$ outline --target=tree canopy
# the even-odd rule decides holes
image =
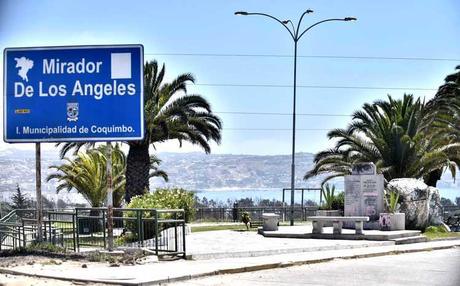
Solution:
[[[318,153],[314,158],[315,165],[313,169],[306,173],[304,180],[319,175],[325,175],[323,183],[333,178],[351,174],[351,166],[356,163],[375,162],[378,172],[383,174],[386,180],[408,177],[424,179],[427,184],[435,186],[443,171],[449,169],[454,177],[460,160],[460,142],[448,133],[446,128],[450,128],[458,118],[458,109],[447,103],[459,99],[455,97],[440,99],[440,94],[426,104],[419,98],[405,94],[403,99],[394,99],[389,95],[387,101],[379,100],[369,104],[364,104],[362,109],[353,113],[352,121],[346,129],[335,129],[328,133],[329,139],[337,141],[335,147]]]

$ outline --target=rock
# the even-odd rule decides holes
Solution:
[[[150,256],[147,256],[140,258],[136,261],[136,263],[141,265],[145,264],[156,263],[159,261],[157,256],[152,255],[148,255]]]
[[[429,187],[422,181],[415,179],[404,178],[400,179],[395,179],[389,182],[386,190],[398,192],[400,196],[400,212],[405,213],[406,219],[406,229],[424,230],[427,227],[431,225],[439,225],[443,222],[442,217],[442,207],[440,201],[440,197],[439,190],[433,187]]]
[[[443,222],[439,225],[444,229],[445,232],[451,232],[451,228],[446,224]]]
[[[87,264],[82,264],[81,267],[83,268],[87,268],[88,267]]]

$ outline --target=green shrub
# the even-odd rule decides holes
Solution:
[[[127,232],[129,233],[125,233],[115,238],[114,242],[116,246],[122,246],[128,243],[137,241],[137,234],[135,233]],[[129,224],[129,222],[126,226],[127,228],[132,230],[135,228],[135,224],[133,223]]]
[[[340,210],[344,211],[344,200],[345,196],[344,192],[340,192],[339,194],[335,195],[332,201],[332,202],[331,206],[333,210]]]
[[[329,184],[324,185],[326,186],[322,186],[321,192],[325,202],[324,203],[322,207],[323,208],[326,210],[330,210],[332,209],[332,205],[334,198],[335,187],[333,184],[331,188]]]
[[[185,219],[186,223],[194,218],[196,210],[195,207],[195,194],[180,188],[173,188],[171,189],[158,189],[154,192],[134,197],[128,205],[127,209],[184,209],[185,217],[178,216],[177,219]],[[131,220],[126,222],[126,228],[130,231],[117,240],[117,243],[121,244],[132,241],[137,241],[139,236],[138,233],[139,231],[138,220]],[[148,239],[154,237],[155,231],[153,222],[145,219],[142,226],[143,232],[142,240]],[[124,217],[132,218],[136,218],[139,212],[133,211],[124,212]],[[142,211],[142,218],[153,218],[155,212],[151,211]],[[158,215],[160,219],[173,219],[174,217],[169,213],[162,213]],[[159,225],[158,233],[165,229],[174,225],[168,224],[163,223]]]
[[[32,242],[31,244],[25,247],[21,247],[12,249],[1,250],[0,253],[1,253],[0,257],[4,257],[24,255],[36,255],[51,256],[49,257],[56,256],[63,256],[67,255],[67,251],[64,247],[56,246],[47,242]]]
[[[447,231],[444,227],[440,225],[441,226],[430,226],[425,229],[424,233],[447,233]]]
[[[194,218],[196,210],[195,207],[195,195],[194,193],[181,188],[165,188],[163,189],[158,189],[154,192],[145,194],[141,196],[137,196],[133,198],[127,207],[130,208],[142,208],[165,209],[184,209],[185,213],[185,221],[190,222]],[[131,215],[135,217],[135,214]]]
[[[33,242],[33,243],[27,246],[26,249],[27,251],[32,252],[40,252],[59,253],[65,253],[66,251],[66,249],[62,247],[54,245],[50,243],[46,242]]]
[[[398,211],[399,207],[399,202],[400,196],[398,192],[390,190],[388,190],[385,197],[385,201],[388,212],[392,213],[396,213]]]
[[[324,210],[344,210],[344,192],[341,192],[337,194],[335,194],[336,187],[333,184],[332,187],[328,184],[327,184],[322,187],[322,188],[321,192],[324,199],[324,201],[323,205],[321,205],[319,209]]]

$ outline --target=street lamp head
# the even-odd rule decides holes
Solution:
[[[348,17],[344,18],[344,21],[357,21],[357,18],[353,17]]]
[[[245,15],[243,16],[248,15],[248,12],[244,11],[243,11],[238,11],[233,14],[235,15]]]
[[[286,25],[291,21],[289,20],[286,20],[282,21],[283,24]]]
[[[306,10],[306,13],[313,13],[314,11],[310,9]]]

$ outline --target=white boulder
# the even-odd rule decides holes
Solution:
[[[439,190],[433,187],[429,187],[422,181],[416,179],[406,178],[399,179],[395,179],[389,182],[386,190],[398,192],[400,196],[400,212],[405,213],[406,221],[406,229],[415,229],[422,230],[431,225],[438,225],[442,224],[442,207],[440,201],[440,197]]]

